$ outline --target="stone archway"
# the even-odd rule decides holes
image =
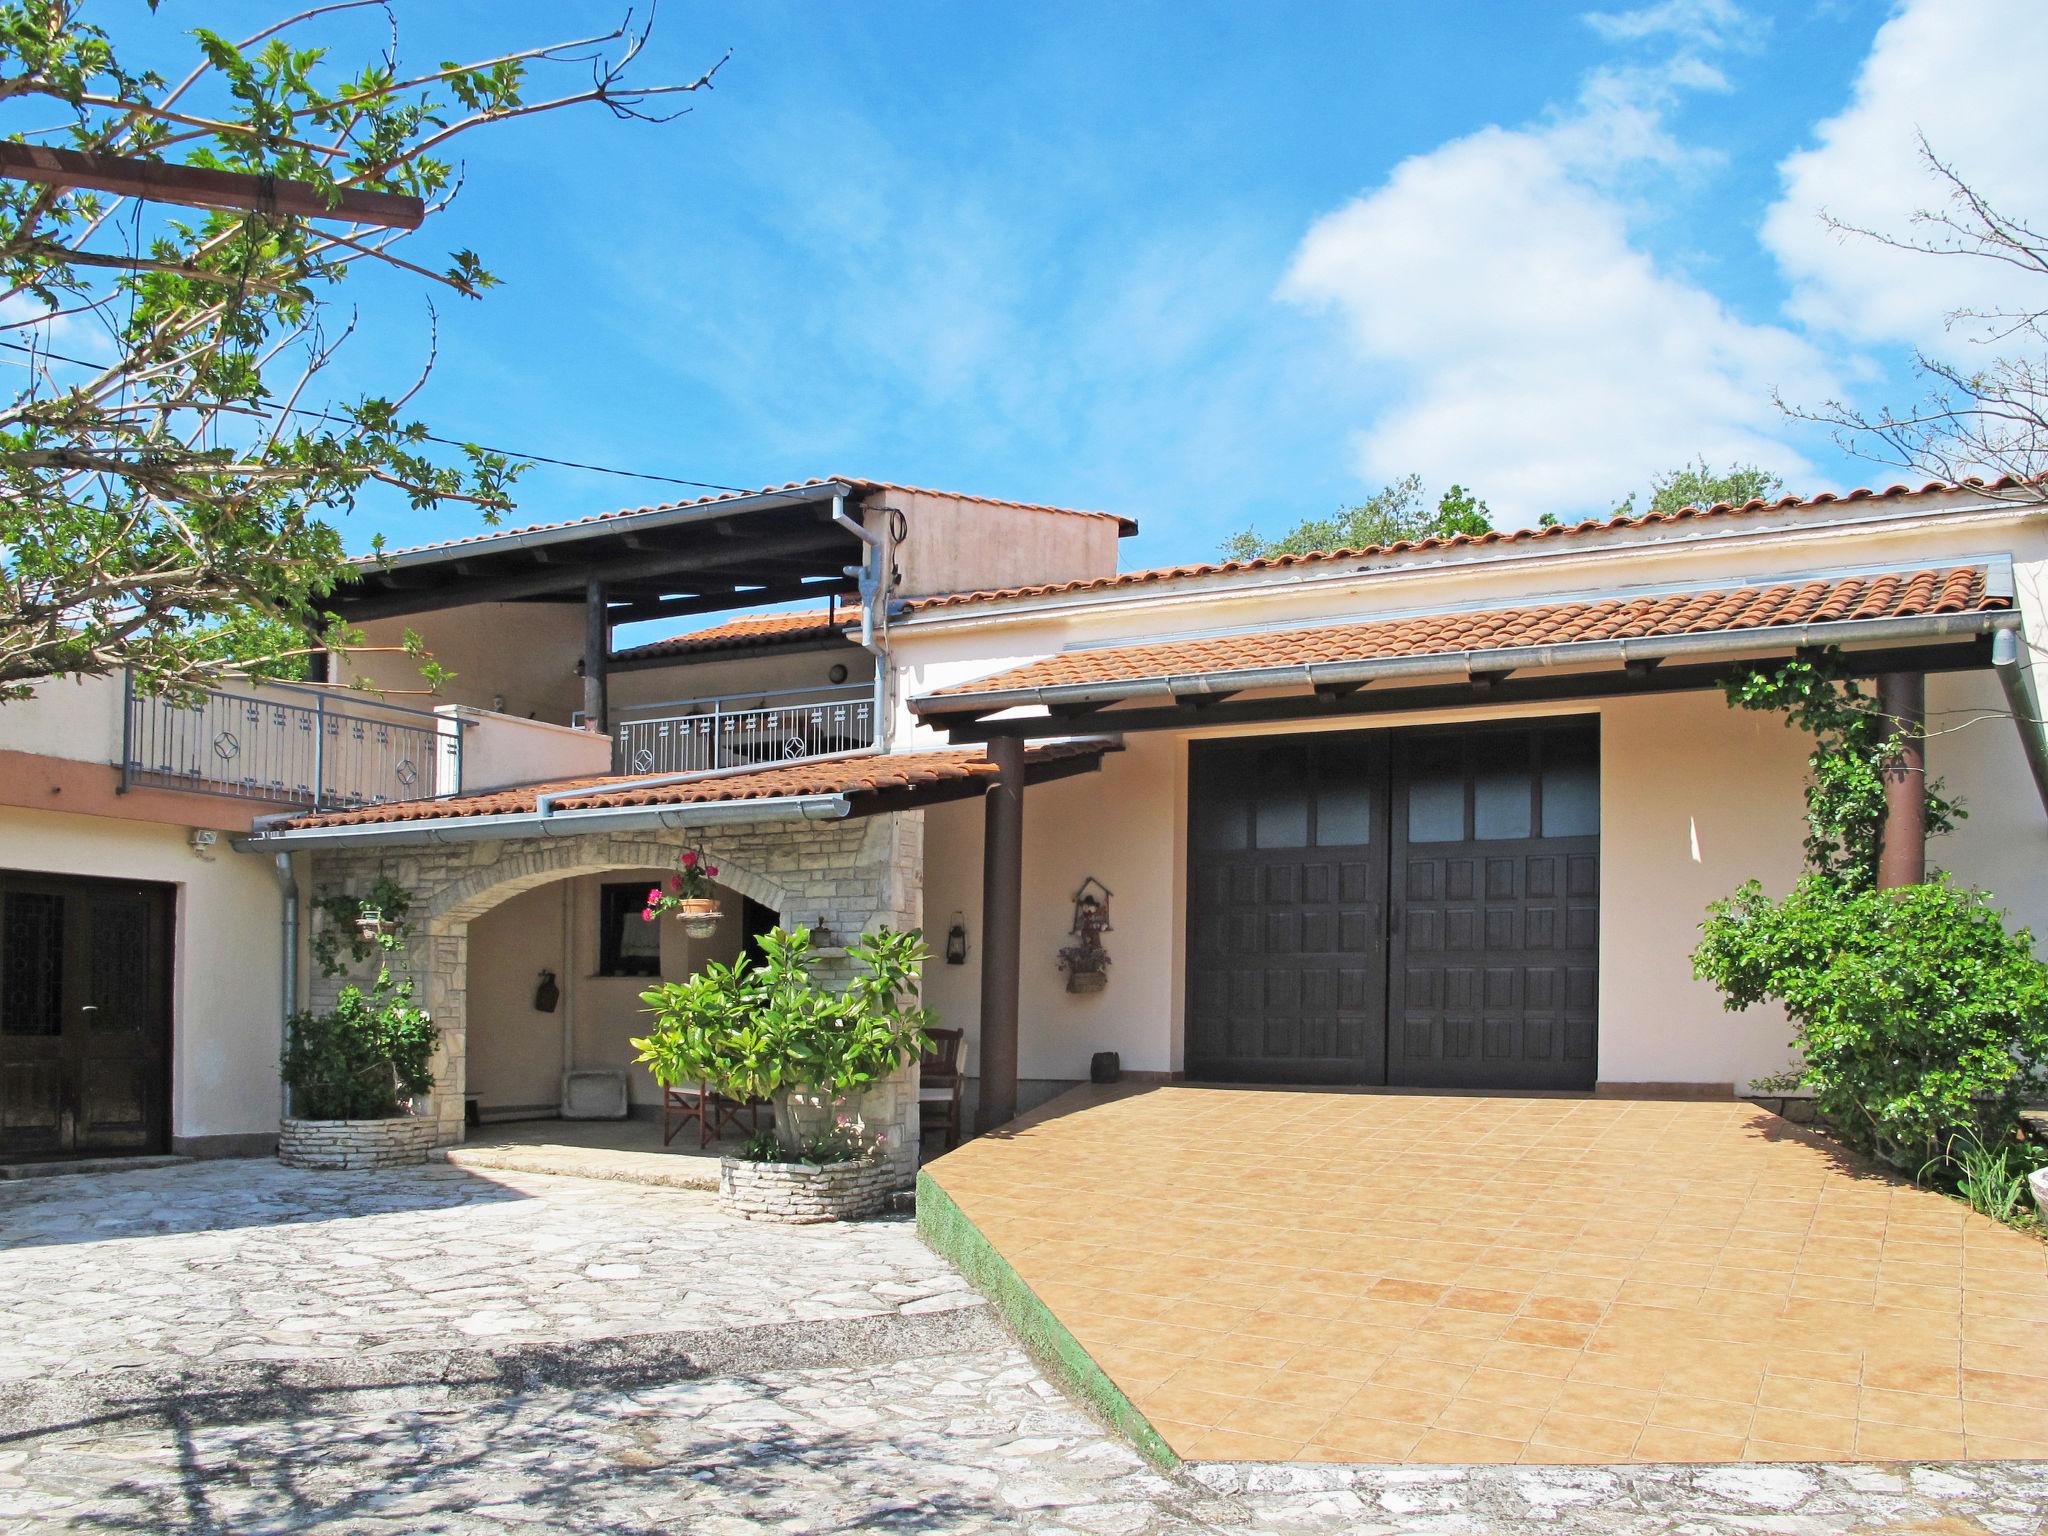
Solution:
[[[720,868],[718,883],[778,911],[785,921],[828,922],[835,933],[853,935],[879,925],[915,927],[921,918],[922,816],[908,811],[845,821],[732,823],[699,830],[520,838],[433,845],[389,845],[316,851],[310,858],[315,895],[367,888],[381,874],[411,893],[416,929],[407,960],[441,1037],[429,1107],[439,1145],[461,1142],[467,1083],[468,928],[475,919],[518,894],[558,880],[609,871],[669,866],[686,847],[700,848]],[[916,1163],[915,1064],[906,1076],[872,1091],[867,1117],[884,1125],[907,1176]],[[842,950],[828,950],[818,970],[828,981],[844,979],[848,965]],[[329,1006],[343,978],[315,982],[314,1005]]]

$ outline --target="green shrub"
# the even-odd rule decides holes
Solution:
[[[415,1004],[413,981],[393,976],[390,959],[403,953],[412,929],[403,921],[411,906],[411,894],[382,876],[366,895],[332,895],[314,900],[314,913],[324,921],[310,937],[310,949],[324,976],[342,976],[350,963],[380,952],[384,958],[369,989],[354,984],[341,988],[334,1009],[323,1013],[300,1011],[289,1018],[281,1070],[295,1116],[313,1119],[379,1119],[402,1114],[406,1100],[432,1089],[431,1061],[439,1036],[427,1012]],[[368,931],[358,923],[371,907],[376,909],[381,926]]]
[[[929,1013],[913,1002],[924,957],[921,933],[878,930],[849,948],[863,972],[843,991],[833,992],[813,979],[810,932],[777,929],[759,938],[760,962],[746,955],[729,964],[715,962],[683,981],[668,982],[641,995],[658,1022],[646,1038],[631,1040],[640,1060],[664,1086],[703,1081],[735,1100],[767,1099],[775,1105],[777,1141],[787,1160],[799,1160],[816,1138],[830,1134],[841,1102],[894,1072],[909,1054],[926,1049]]]
[[[1947,1163],[1951,1146],[1964,1136],[1992,1149],[2012,1145],[2019,1134],[2018,1112],[2035,1062],[2048,1061],[2048,968],[2035,958],[2027,931],[2009,932],[1985,893],[1954,888],[1944,878],[1888,892],[1852,886],[1812,873],[1781,901],[1769,898],[1755,881],[1711,908],[1692,964],[1696,975],[1719,986],[1730,1011],[1778,1000],[1791,1017],[1817,1107],[1843,1139],[1910,1173]]]
[[[299,1012],[290,1019],[282,1073],[291,1092],[294,1114],[309,1119],[377,1119],[401,1114],[405,1101],[432,1088],[431,1062],[438,1034],[425,1010],[413,1004],[413,982],[393,980],[388,969],[381,969],[370,992],[353,985],[342,988],[334,1009],[325,1013]]]

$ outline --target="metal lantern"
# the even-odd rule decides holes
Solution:
[[[964,913],[956,911],[946,934],[944,949],[944,960],[947,965],[964,965],[967,959],[968,945],[967,931],[964,919]]]

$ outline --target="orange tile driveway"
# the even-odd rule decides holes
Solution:
[[[1396,1463],[1814,1461],[2048,1457],[2048,1246],[1860,1164],[1822,1137],[1744,1103],[1542,1096],[1465,1096],[1176,1086],[1131,1090],[1082,1089],[929,1165],[933,1177],[1184,1459]]]

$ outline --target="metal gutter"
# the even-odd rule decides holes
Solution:
[[[1783,646],[1803,647],[1974,636],[2018,627],[2019,613],[2006,610],[1762,627],[1633,639],[1585,641],[1264,667],[926,696],[911,700],[910,708],[921,717],[938,720],[961,714],[982,715],[1020,707],[1110,703],[1140,699],[1170,700],[1266,688],[1359,685],[1385,680],[1459,681],[1512,671],[1612,662],[1622,664],[1680,657],[1728,656]]]
[[[2048,737],[2044,737],[2043,720],[2029,665],[2023,654],[2022,636],[2015,628],[1999,630],[1993,639],[1991,666],[1999,680],[2019,733],[2022,748],[2044,810],[2048,810]]]
[[[547,813],[536,811],[483,816],[427,818],[332,827],[266,829],[229,840],[241,851],[306,850],[405,842],[436,845],[536,836],[559,837],[660,828],[675,829],[754,821],[818,821],[846,819],[853,809],[848,795],[842,793],[765,797],[757,799],[643,806],[605,807]],[[618,792],[610,786],[581,790],[584,795]]]

